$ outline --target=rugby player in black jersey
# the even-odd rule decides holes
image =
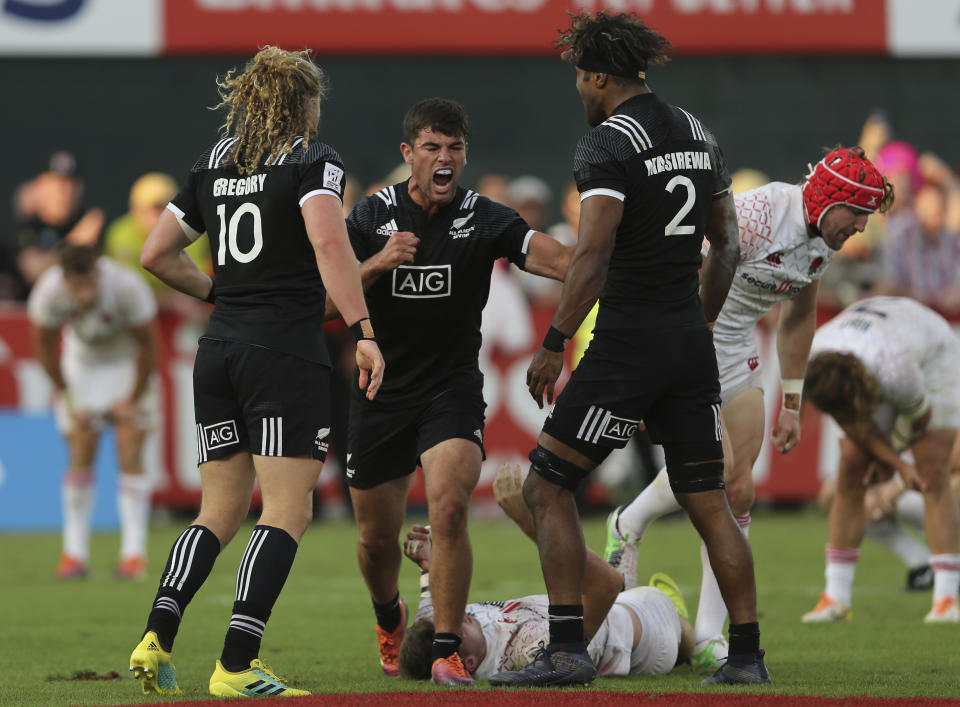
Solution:
[[[553,685],[590,682],[597,673],[585,649],[581,597],[584,569],[584,542],[572,494],[584,477],[614,449],[623,446],[643,419],[652,439],[663,445],[672,490],[703,538],[731,619],[729,660],[704,684],[769,682],[759,642],[752,554],[730,511],[723,488],[723,451],[720,427],[718,370],[709,324],[718,316],[738,262],[739,238],[729,176],[716,140],[691,113],[662,101],[645,83],[646,68],[666,62],[670,43],[633,15],[577,14],[557,42],[565,60],[576,66],[576,85],[592,129],[577,144],[574,175],[581,194],[579,238],[551,328],[528,370],[527,385],[537,404],[552,403],[564,347],[599,296],[599,311],[593,340],[542,429],[523,494],[535,517],[538,548],[550,602],[550,643],[526,668],[490,677],[496,685]],[[698,297],[701,242],[705,236],[711,244]]]
[[[142,264],[171,287],[215,304],[209,325],[200,342],[194,369],[195,410],[203,497],[199,516],[173,544],[142,639],[131,655],[130,666],[145,692],[179,693],[170,654],[184,610],[247,515],[255,480],[259,482],[263,508],[239,567],[232,614],[222,652],[208,685],[213,695],[240,697],[304,695],[308,692],[291,688],[257,657],[264,628],[292,565],[298,544],[310,521],[312,496],[328,447],[330,363],[321,331],[327,290],[358,338],[356,355],[361,386],[372,400],[381,382],[384,364],[370,324],[359,275],[342,217],[343,165],[335,149],[315,140],[326,80],[306,51],[292,52],[265,46],[239,75],[232,71],[218,84],[222,103],[229,111],[223,131],[229,135],[204,152],[191,171],[186,187],[172,200],[144,244]],[[214,282],[182,251],[205,231],[215,255]]]
[[[351,403],[347,477],[359,530],[358,559],[376,610],[381,667],[387,675],[397,675],[397,656],[407,618],[407,609],[397,590],[402,557],[399,542],[412,475],[418,464],[423,468],[434,543],[431,586],[437,612],[432,681],[456,686],[473,683],[457,652],[472,569],[472,553],[467,528],[468,503],[480,473],[483,454],[484,405],[479,360],[481,313],[488,296],[493,261],[502,257],[535,274],[562,280],[572,251],[546,235],[532,230],[514,211],[459,185],[467,158],[468,117],[456,101],[434,98],[415,104],[404,117],[402,155],[412,169],[411,179],[388,187],[358,203],[347,220],[348,231],[358,259],[368,304],[390,374],[373,402],[356,395]]]

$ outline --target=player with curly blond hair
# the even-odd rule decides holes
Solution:
[[[221,656],[209,681],[210,694],[232,697],[309,694],[290,687],[258,657],[263,633],[311,517],[313,492],[326,454],[330,427],[330,361],[322,331],[327,291],[357,338],[359,385],[372,400],[381,383],[384,364],[365,305],[358,266],[351,250],[342,213],[344,166],[335,149],[312,139],[316,134],[324,88],[323,74],[306,51],[292,52],[265,46],[243,69],[219,82],[223,107],[229,108],[224,137],[200,155],[185,186],[169,205],[148,237],[141,256],[143,266],[174,289],[215,304],[208,327],[200,341],[194,369],[195,414],[203,497],[199,516],[173,544],[141,641],[130,657],[130,667],[145,693],[179,693],[170,655],[185,608],[210,573],[219,551],[228,544],[247,515],[255,480],[262,494],[262,513],[244,553],[237,576],[235,601]],[[213,282],[182,250],[205,232],[215,254]]]

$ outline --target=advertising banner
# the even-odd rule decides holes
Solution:
[[[578,3],[572,0],[166,0],[164,21],[166,52],[176,54],[217,53],[250,53],[268,42],[289,48],[310,47],[320,54],[484,54],[549,55],[558,30],[568,24],[567,13],[581,7],[587,10],[635,11],[672,41],[678,53],[884,53],[886,49],[886,17],[884,0],[586,0]]]
[[[72,56],[83,55],[109,56],[126,55],[154,56],[162,52],[162,0],[0,0],[0,55]]]

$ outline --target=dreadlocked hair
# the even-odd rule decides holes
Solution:
[[[672,45],[665,37],[647,26],[640,17],[633,13],[609,14],[602,10],[594,14],[584,11],[577,13],[570,12],[571,24],[569,28],[559,31],[560,36],[555,42],[555,47],[561,50],[561,59],[576,66],[584,57],[601,57],[609,64],[625,73],[645,70],[649,66],[660,66],[669,61]]]
[[[817,353],[808,363],[804,384],[804,395],[823,412],[831,416],[842,425],[869,426],[879,402],[878,386],[874,377],[859,358],[850,353],[832,352]]]
[[[240,174],[248,174],[257,170],[269,155],[277,157],[290,152],[295,138],[302,135],[304,148],[317,133],[316,125],[307,125],[305,108],[309,100],[323,100],[328,92],[325,74],[310,58],[311,50],[289,51],[273,46],[265,46],[248,62],[241,73],[231,69],[217,84],[221,102],[212,109],[228,108],[228,112],[221,131],[236,138],[230,154]]]

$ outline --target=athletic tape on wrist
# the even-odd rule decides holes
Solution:
[[[375,339],[373,327],[369,317],[365,317],[352,324],[349,328],[356,341],[363,340],[373,340]]]
[[[796,412],[800,412],[803,384],[803,379],[792,378],[790,379],[782,379],[781,383],[782,391],[782,408]]]

